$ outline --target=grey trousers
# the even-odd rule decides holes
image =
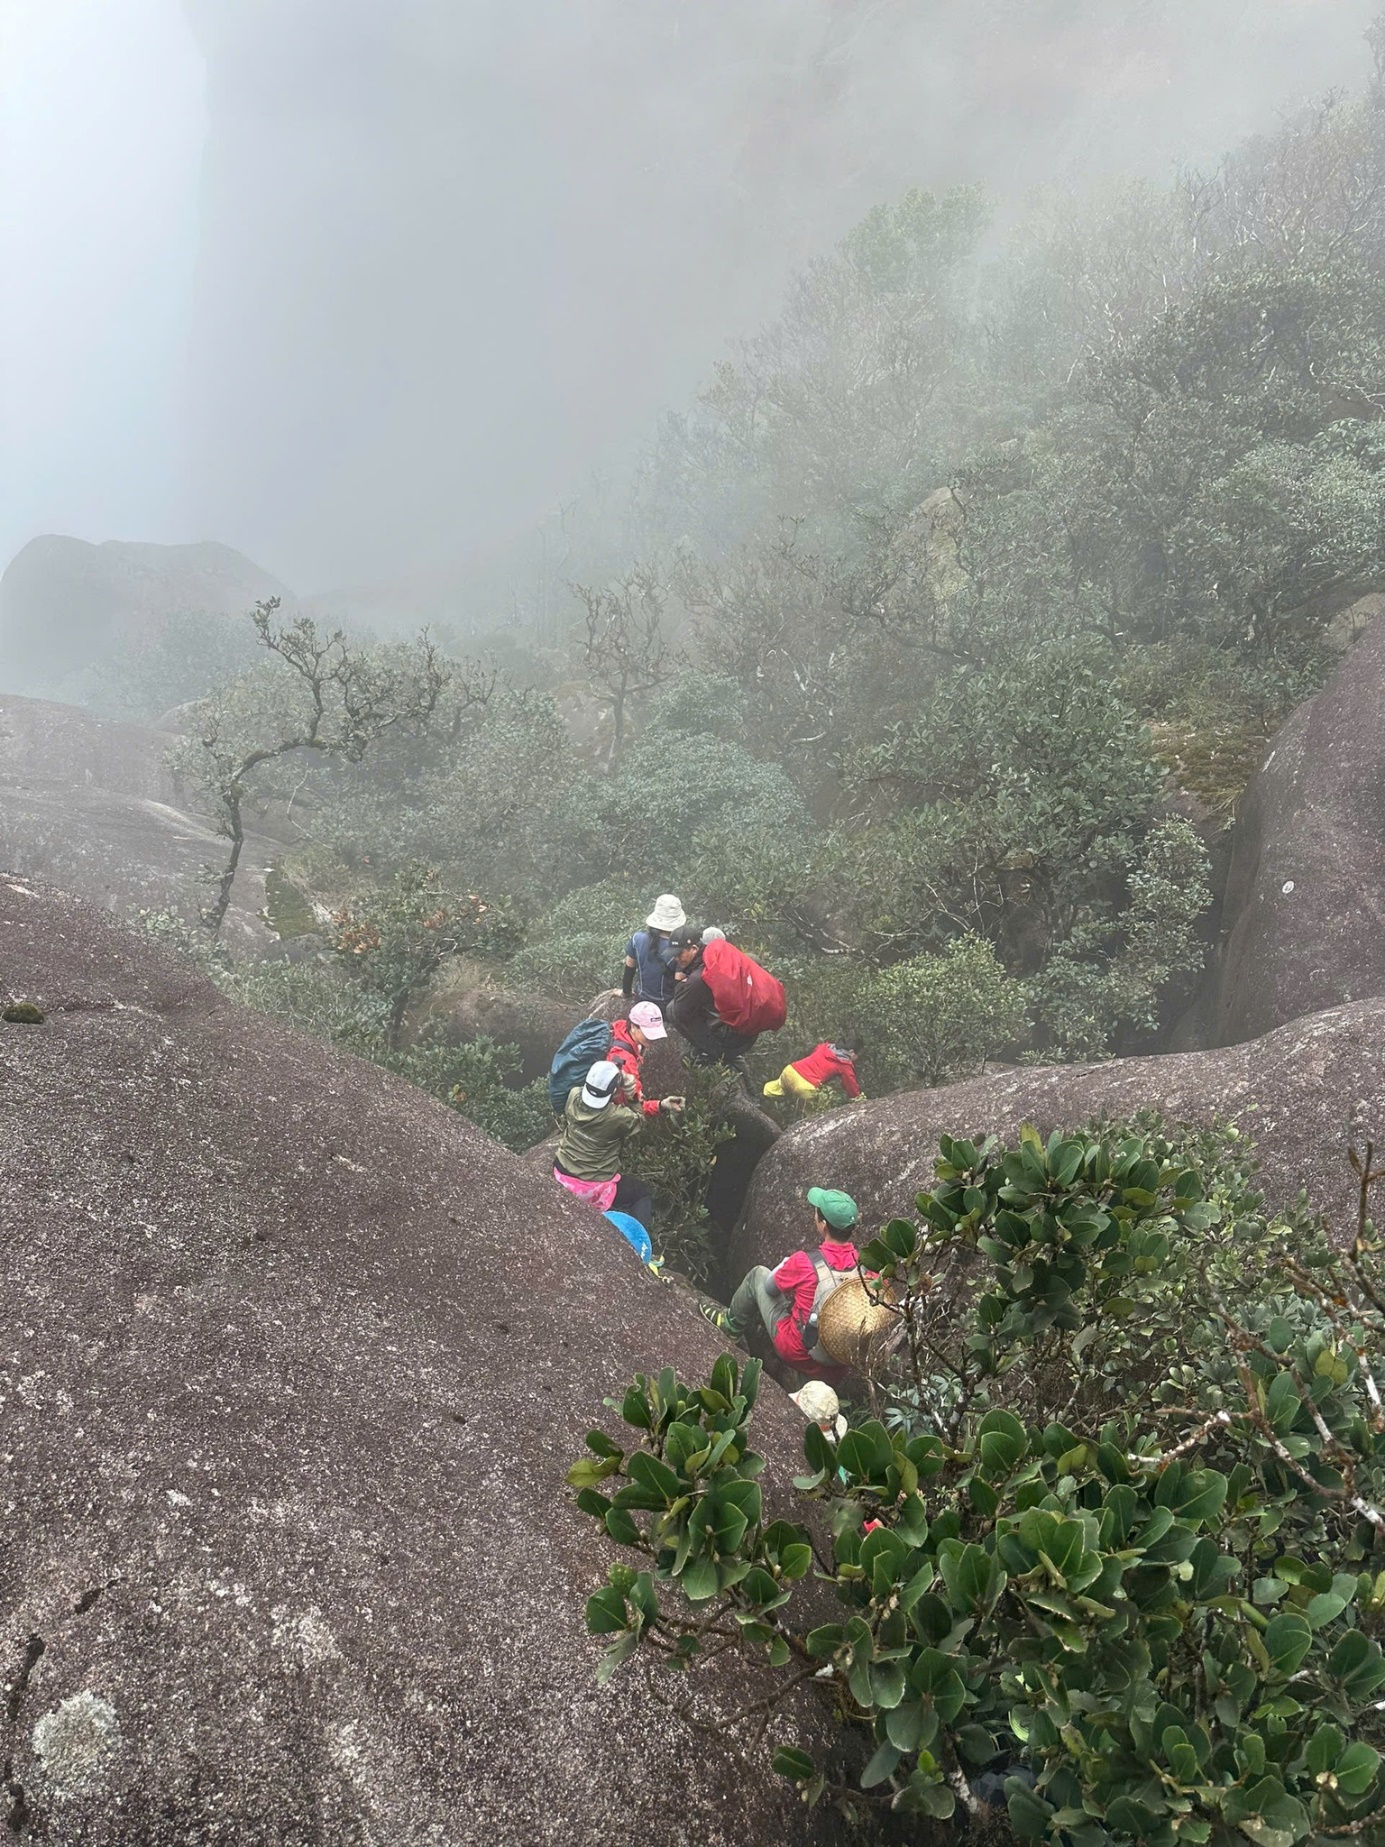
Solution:
[[[777,1327],[791,1312],[793,1299],[781,1293],[773,1283],[771,1270],[760,1264],[751,1269],[737,1288],[729,1306],[730,1332],[744,1339],[759,1321],[772,1342]]]

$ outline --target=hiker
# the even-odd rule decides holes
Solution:
[[[643,1112],[632,1105],[629,1080],[614,1062],[606,1058],[592,1065],[582,1085],[574,1086],[568,1097],[563,1126],[553,1170],[555,1179],[575,1196],[595,1205],[602,1212],[617,1210],[637,1219],[648,1230],[652,1230],[653,1202],[649,1188],[638,1178],[621,1173],[625,1144],[643,1129]]]
[[[622,980],[622,996],[653,1003],[663,1010],[674,997],[674,957],[669,940],[673,933],[686,927],[687,918],[680,900],[674,894],[660,894],[643,929],[636,932],[627,943]]]
[[[847,1431],[847,1420],[840,1412],[839,1398],[833,1387],[819,1379],[809,1379],[803,1388],[788,1395],[808,1421],[816,1423],[826,1436],[839,1440]]]
[[[671,1096],[662,1100],[646,1099],[643,1094],[641,1067],[644,1051],[651,1042],[667,1039],[667,1029],[660,1009],[654,1001],[640,1001],[630,1008],[627,1019],[616,1021],[612,1027],[612,1041],[608,1056],[634,1084],[629,1099],[647,1116],[658,1115],[666,1103],[669,1113],[681,1113],[685,1100],[680,1096]]]
[[[855,1050],[850,1047],[821,1042],[808,1055],[785,1066],[778,1077],[763,1085],[763,1095],[772,1098],[790,1097],[802,1101],[812,1100],[829,1081],[839,1081],[847,1100],[861,1099],[862,1093],[855,1069]]]
[[[798,1250],[772,1270],[762,1264],[752,1268],[737,1288],[727,1309],[703,1302],[700,1312],[719,1330],[744,1343],[747,1332],[762,1324],[780,1358],[800,1373],[834,1386],[847,1376],[849,1368],[830,1359],[817,1345],[817,1320],[824,1303],[839,1285],[858,1273],[859,1253],[848,1235],[860,1217],[855,1201],[847,1194],[836,1189],[810,1188],[805,1196],[814,1213],[815,1247]]]
[[[764,1030],[778,1030],[784,1023],[784,993],[780,983],[721,935],[707,944],[697,930],[686,927],[671,938],[676,964],[676,991],[667,1015],[689,1045],[694,1063],[724,1065],[743,1073],[743,1061]]]

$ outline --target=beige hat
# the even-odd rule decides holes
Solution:
[[[656,900],[653,910],[646,920],[646,927],[667,934],[683,928],[687,921],[683,907],[678,897],[672,894],[661,894]]]
[[[809,1420],[823,1427],[831,1426],[834,1434],[839,1439],[846,1433],[847,1421],[840,1413],[838,1396],[834,1389],[823,1380],[809,1380],[799,1391],[790,1395],[792,1400]]]

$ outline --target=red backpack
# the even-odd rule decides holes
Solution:
[[[748,1035],[783,1028],[786,1018],[786,997],[782,984],[747,954],[726,940],[715,940],[703,951],[702,972],[713,997],[717,1013],[723,1022],[734,1031]]]

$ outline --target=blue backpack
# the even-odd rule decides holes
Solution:
[[[608,1023],[598,1020],[584,1020],[571,1030],[561,1043],[553,1057],[547,1082],[547,1091],[555,1116],[563,1117],[568,1096],[573,1087],[583,1081],[592,1065],[606,1058],[613,1043],[612,1029]]]

